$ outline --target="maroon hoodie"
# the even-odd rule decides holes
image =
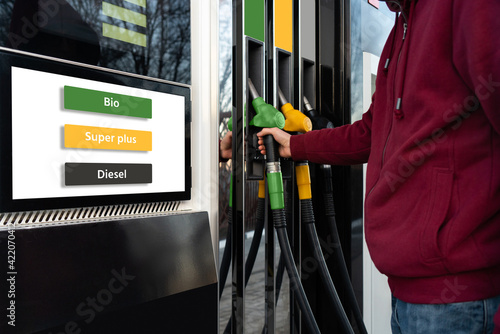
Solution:
[[[372,104],[361,120],[349,125],[291,136],[292,159],[324,163],[345,165],[367,163],[365,210],[365,235],[371,256],[378,269],[387,276],[392,293],[399,299],[413,303],[447,303],[476,300],[500,295],[500,19],[500,1],[419,0],[403,2],[404,14],[400,16],[382,52]]]

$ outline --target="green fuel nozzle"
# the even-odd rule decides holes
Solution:
[[[266,172],[268,187],[271,209],[274,210],[284,209],[284,193],[279,152],[279,145],[274,139],[272,135],[267,135],[263,137],[266,148]],[[268,128],[276,127],[283,129],[285,123],[285,119],[284,115],[271,105],[266,103],[258,94],[250,78],[248,80],[248,86],[252,100],[253,98],[252,105],[256,112],[256,115],[249,124],[257,127]]]
[[[288,103],[283,93],[279,87],[278,89],[278,93],[280,101],[282,105],[281,110],[285,117],[285,125],[283,129],[290,132],[299,132],[304,133],[312,130],[313,127],[311,121],[308,117],[298,110],[294,109],[292,105]]]
[[[311,119],[313,129],[316,130],[326,128],[332,128],[334,127],[332,122],[326,118],[324,117],[319,115],[317,111],[313,108],[306,97],[305,95],[303,98],[305,110],[305,114]]]
[[[252,105],[257,115],[251,120],[249,124],[257,127],[268,128],[276,127],[282,129],[285,125],[285,117],[275,108],[271,105],[266,103],[263,98],[259,96],[250,78],[248,80],[248,85],[250,93],[252,100]]]

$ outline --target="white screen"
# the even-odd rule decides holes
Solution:
[[[13,200],[64,197],[174,192],[185,191],[185,97],[73,77],[14,67],[12,71],[12,140]],[[79,88],[152,99],[152,115],[151,119],[107,114],[95,112],[68,110],[64,108],[64,86],[71,86]],[[152,151],[145,151],[105,149],[71,148],[65,147],[65,131],[63,127],[67,124],[92,127],[146,131],[152,132]],[[65,163],[106,164],[152,164],[152,183],[117,184],[65,185]]]

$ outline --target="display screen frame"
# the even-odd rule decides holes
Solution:
[[[176,201],[185,201],[191,199],[191,87],[188,85],[170,82],[164,80],[137,75],[59,59],[0,47],[0,212],[15,212],[54,209],[74,208],[144,203]],[[25,199],[13,199],[13,175],[12,88],[12,67],[17,67],[26,69],[84,79],[128,87],[175,95],[183,96],[185,103],[184,132],[185,148],[184,161],[177,161],[176,157],[167,157],[175,163],[184,163],[184,191],[164,192],[119,194],[64,197],[56,197]],[[168,148],[164,148],[166,158],[169,153]],[[166,130],[169,125],[165,125]]]

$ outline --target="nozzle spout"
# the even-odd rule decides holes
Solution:
[[[306,96],[305,95],[303,96],[304,106],[305,108],[308,112],[312,110],[313,108],[309,102]]]
[[[248,79],[248,85],[252,99],[253,100],[259,97],[259,94],[258,94],[256,89],[254,85],[253,84],[252,80],[249,77]]]
[[[278,86],[278,92],[279,98],[281,105],[284,105],[288,103],[281,89]]]

